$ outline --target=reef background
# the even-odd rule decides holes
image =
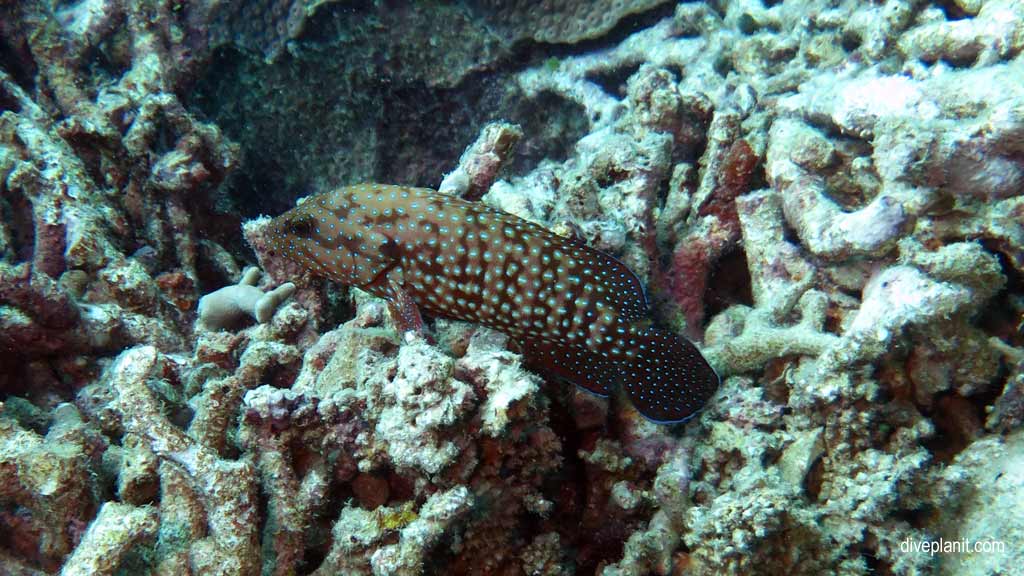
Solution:
[[[626,2],[621,0],[324,1],[0,0],[0,574],[660,574],[1013,574],[1024,562],[1024,2],[1019,0]],[[439,319],[430,327],[435,341],[397,335],[381,301],[308,276],[266,252],[261,215],[275,215],[309,194],[365,180],[429,186],[472,197],[587,242],[622,259],[645,281],[659,321],[695,339],[724,378],[720,391],[694,422],[673,428],[651,425],[619,398],[602,400],[524,371],[514,345],[494,331]],[[901,550],[901,542],[1001,540],[1002,552],[936,554]]]

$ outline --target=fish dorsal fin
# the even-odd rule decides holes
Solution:
[[[618,313],[619,319],[625,322],[633,322],[648,318],[650,312],[644,288],[638,277],[624,264],[614,257],[599,250],[587,247],[592,252],[596,253],[596,258],[600,263],[599,278],[614,291],[616,297],[610,300],[614,308]]]

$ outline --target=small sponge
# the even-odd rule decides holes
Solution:
[[[250,267],[245,270],[239,283],[235,285],[227,286],[204,296],[200,299],[198,307],[198,323],[206,328],[213,330],[226,330],[238,324],[244,314],[256,319],[260,324],[270,320],[282,302],[288,298],[295,290],[295,285],[289,281],[268,292],[263,292],[256,285],[262,272],[256,267]]]

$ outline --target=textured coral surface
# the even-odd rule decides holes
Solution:
[[[1024,563],[1024,4],[1021,0],[599,1],[430,0],[425,2],[27,0],[0,3],[0,574],[417,575],[1015,574]],[[436,317],[409,333],[381,298],[318,278],[274,254],[265,219],[293,206],[298,198],[366,180],[426,186],[499,208],[606,252],[631,268],[644,284],[655,324],[694,340],[723,379],[701,414],[683,426],[661,427],[641,418],[619,394],[601,399],[528,370],[522,343],[490,329]]]

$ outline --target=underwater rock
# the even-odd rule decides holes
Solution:
[[[961,550],[940,554],[939,574],[986,574],[1011,571],[1021,562],[1021,547],[1014,545],[1024,539],[1024,517],[1021,513],[1024,494],[1024,437],[1019,431],[1004,438],[991,437],[976,441],[960,454],[945,476],[956,481],[961,491],[954,499],[951,506],[941,510],[936,526],[938,532],[947,542],[961,544]],[[970,550],[962,548],[963,542],[970,542],[973,546]]]

